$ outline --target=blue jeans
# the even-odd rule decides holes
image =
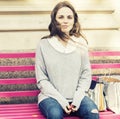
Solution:
[[[79,108],[78,111],[74,112],[73,112],[69,115],[65,114],[65,113],[61,106],[55,99],[51,98],[44,99],[44,100],[39,103],[39,107],[44,116],[48,119],[62,119],[66,116],[75,116],[85,119],[99,119],[99,113],[97,112],[91,112],[99,109],[97,107],[95,104],[89,97],[85,96],[83,99]]]

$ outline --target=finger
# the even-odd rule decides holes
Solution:
[[[67,108],[69,107],[67,107],[64,109],[67,114],[70,114],[71,112],[72,111]]]
[[[75,106],[73,109],[72,107],[72,112],[78,111],[77,110],[77,108]]]
[[[72,105],[68,105],[70,106],[67,106],[68,110],[72,110]]]
[[[71,110],[65,110],[66,113],[69,114],[71,113]]]

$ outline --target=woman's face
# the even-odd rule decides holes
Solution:
[[[66,7],[63,7],[59,9],[56,15],[56,20],[60,25],[61,31],[69,35],[70,30],[73,28],[74,20],[74,16],[73,12],[70,8]]]

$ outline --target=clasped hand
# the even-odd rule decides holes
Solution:
[[[65,111],[68,115],[69,114],[72,112],[78,111],[77,110],[76,106],[75,106],[71,104],[71,105],[66,106]]]

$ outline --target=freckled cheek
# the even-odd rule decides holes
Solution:
[[[56,21],[59,25],[60,24],[63,22],[57,18],[56,17]]]
[[[71,30],[73,28],[74,24],[72,23],[70,24]]]
[[[72,27],[74,25],[74,21],[72,21],[69,23]]]

